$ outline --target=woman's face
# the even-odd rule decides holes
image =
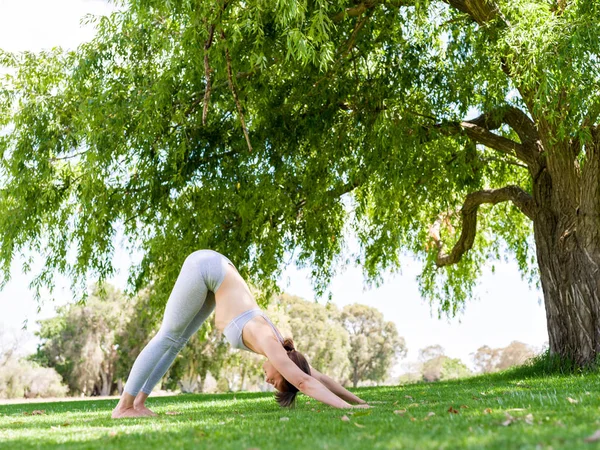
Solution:
[[[282,376],[268,360],[263,364],[263,369],[265,376],[265,381],[270,384],[274,386],[278,391],[283,391],[283,385],[284,379]]]

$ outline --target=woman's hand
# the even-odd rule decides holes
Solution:
[[[360,404],[352,405],[352,408],[356,408],[367,409],[372,407],[366,403],[362,403]]]

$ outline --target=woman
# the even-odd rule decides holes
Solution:
[[[145,402],[154,387],[164,375],[181,349],[215,309],[215,324],[233,347],[258,353],[268,358],[263,367],[267,382],[275,387],[277,401],[282,406],[292,406],[298,391],[333,407],[344,408],[353,407],[348,402],[357,403],[356,407],[368,407],[365,402],[328,377],[320,373],[310,366],[302,354],[296,351],[291,339],[284,340],[280,333],[255,301],[246,283],[229,260],[224,256],[212,250],[198,250],[186,258],[166,306],[162,325],[158,332],[140,353],[133,366],[119,402],[112,414],[113,418],[157,415],[145,406]]]

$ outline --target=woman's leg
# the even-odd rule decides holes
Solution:
[[[160,329],[138,356],[131,370],[120,401],[113,413],[113,417],[137,415],[132,412],[134,408],[134,400],[142,388],[146,386],[146,395],[165,373],[179,351],[187,341],[191,335],[214,309],[214,295],[206,305],[209,288],[205,282],[203,266],[213,266],[214,253],[199,251],[191,254],[185,261],[165,308],[164,318]]]
[[[140,391],[149,395],[154,387],[165,374],[173,362],[177,354],[184,346],[194,333],[195,334],[208,317],[213,311],[215,307],[215,301],[213,292],[209,291],[205,302],[200,310],[189,324],[182,334],[177,346],[174,346],[171,351],[166,352],[156,366],[141,389]]]

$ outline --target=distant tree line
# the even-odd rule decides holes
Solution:
[[[39,322],[40,328],[36,334],[40,340],[36,353],[26,358],[17,357],[17,344],[0,347],[0,397],[42,397],[72,395],[96,396],[120,393],[133,362],[141,350],[158,329],[162,316],[148,307],[153,291],[146,289],[131,298],[110,285],[96,286],[84,304],[71,304],[58,308],[56,316]],[[394,323],[385,321],[380,311],[369,306],[354,304],[339,308],[332,303],[322,304],[283,294],[272,299],[266,311],[284,335],[294,338],[298,349],[306,355],[311,365],[348,385],[442,381],[470,376],[474,373],[461,360],[447,356],[439,344],[420,349],[418,362],[410,364],[406,373],[394,379],[390,371],[398,360],[407,355],[405,339],[400,337]],[[261,367],[263,358],[250,352],[232,350],[215,327],[213,317],[189,340],[157,388],[187,393],[212,391],[263,390],[272,389],[264,380]],[[521,364],[535,354],[532,348],[520,342],[513,342],[505,348],[480,347],[473,355],[474,368],[480,373],[490,373]]]
[[[537,354],[534,348],[521,342],[513,341],[505,348],[492,348],[488,346],[482,346],[473,354],[474,372],[460,359],[447,356],[444,349],[441,345],[431,345],[420,350],[418,362],[405,365],[406,372],[394,382],[405,383],[424,381],[429,382],[443,381],[462,378],[474,375],[501,371],[516,366],[525,364],[531,358]]]

